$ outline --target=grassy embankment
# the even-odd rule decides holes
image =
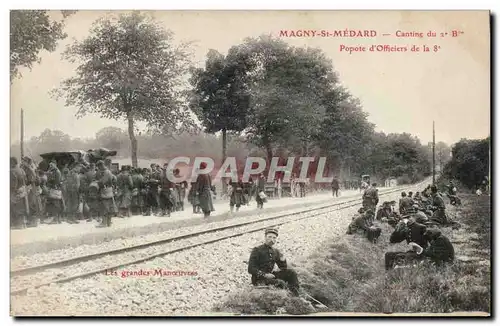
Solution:
[[[384,268],[384,253],[388,251],[408,250],[405,242],[394,245],[388,244],[391,228],[383,224],[383,233],[378,243],[374,245],[356,235],[350,236],[345,235],[331,243],[324,244],[316,254],[294,266],[299,275],[302,286],[308,293],[329,307],[320,311],[329,312],[404,313],[441,313],[465,311],[490,312],[490,221],[490,197],[462,194],[462,207],[456,208],[447,204],[448,214],[463,225],[459,230],[445,228],[441,230],[454,244],[457,258],[455,264],[439,269],[426,263],[410,269],[398,269],[386,272]],[[274,314],[278,312],[290,314],[304,314],[312,312],[311,307],[291,297],[284,291],[261,289],[252,290],[232,295],[215,307],[215,311],[231,313],[256,314]]]

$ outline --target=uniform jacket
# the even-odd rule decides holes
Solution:
[[[390,239],[390,243],[398,243],[404,240],[408,243],[412,242],[416,243],[425,249],[427,246],[427,241],[424,235],[426,231],[426,226],[415,222],[409,221],[407,225],[404,224],[404,222],[400,222],[396,227],[395,231],[391,235]]]
[[[282,270],[287,269],[287,263],[280,251],[278,249],[271,247],[266,244],[263,244],[259,246],[252,249],[248,265],[248,271],[252,276],[252,281],[254,284],[256,280],[262,279],[264,274],[272,272],[274,268],[275,264]]]

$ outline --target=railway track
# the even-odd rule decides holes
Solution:
[[[178,236],[126,247],[77,257],[73,258],[15,270],[11,270],[11,295],[26,295],[30,290],[53,284],[69,282],[76,279],[84,278],[129,266],[185,250],[263,230],[269,228],[321,215],[331,211],[335,211],[359,205],[362,199],[356,198],[310,208],[264,218],[253,221],[212,228],[201,232],[188,233]],[[38,274],[42,275],[42,281],[13,289],[12,278],[18,279],[24,276],[32,276]],[[73,270],[75,265],[84,271],[58,277],[61,273],[52,278],[43,275],[44,272],[55,269],[64,269]],[[408,187],[399,187],[379,193],[380,197],[392,194]],[[97,262],[102,261],[100,266],[93,268],[86,268],[85,262]],[[136,257],[126,260],[119,260],[120,255],[135,255]],[[196,238],[203,238],[199,241],[189,241]],[[168,244],[173,244],[173,246],[164,247]],[[181,243],[176,248],[175,243]],[[215,237],[209,237],[212,233]]]

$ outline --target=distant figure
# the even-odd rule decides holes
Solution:
[[[339,196],[338,191],[339,193],[340,183],[337,177],[338,176],[335,176],[332,181],[331,188],[332,186],[332,194],[334,197],[338,197]]]
[[[264,175],[260,173],[256,183],[256,196],[257,208],[259,209],[263,209],[263,206],[266,201],[265,189],[265,185],[266,181]]]
[[[253,285],[273,285],[280,288],[289,289],[294,296],[299,296],[299,282],[296,272],[292,269],[288,268],[286,259],[281,252],[273,247],[277,240],[278,232],[276,229],[265,229],[265,243],[257,247],[252,250],[248,264],[248,273],[252,275],[252,279],[251,280]],[[275,272],[272,272],[276,264],[280,270]]]

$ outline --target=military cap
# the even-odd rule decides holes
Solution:
[[[358,212],[361,213],[365,212],[365,208],[364,207],[360,207],[362,208],[359,208]]]
[[[269,228],[265,230],[265,235],[269,234],[267,233],[272,233],[276,235],[277,237],[278,235],[278,230],[274,228]]]
[[[365,213],[369,215],[374,215],[374,213],[372,209],[368,209],[368,211],[367,209]]]

